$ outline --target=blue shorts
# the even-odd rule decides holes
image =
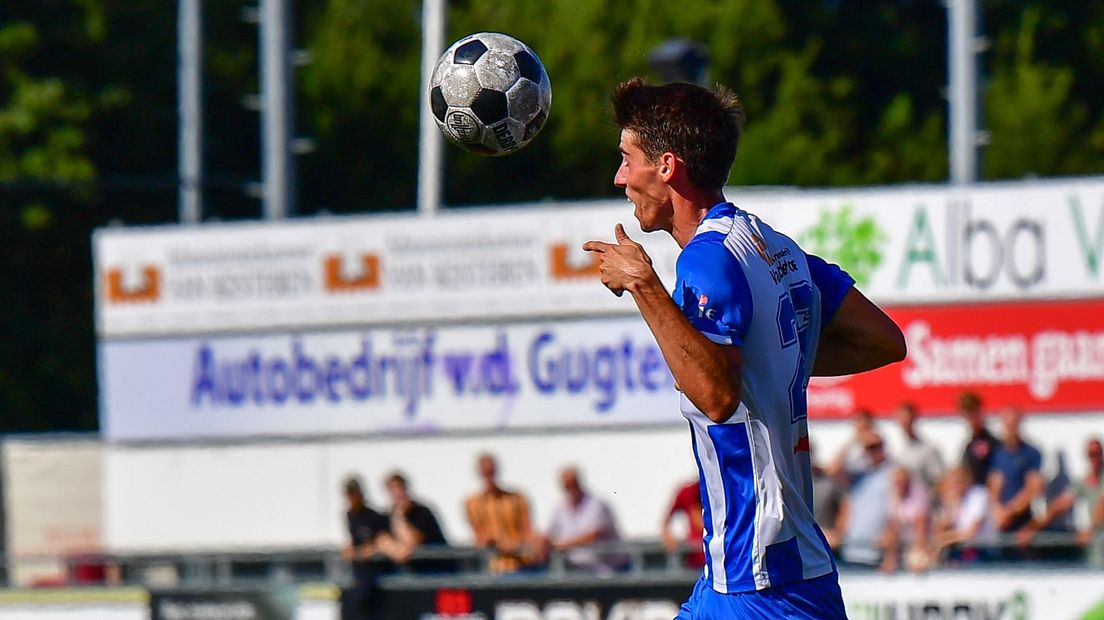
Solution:
[[[846,613],[838,580],[838,573],[834,572],[812,579],[758,591],[727,594],[718,593],[712,589],[710,580],[703,577],[699,579],[688,601],[683,604],[675,620],[704,620],[755,619],[771,620],[783,618],[818,620],[846,620]]]

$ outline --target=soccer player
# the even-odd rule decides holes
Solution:
[[[905,343],[899,327],[855,288],[853,279],[837,267],[804,252],[796,243],[725,199],[722,189],[735,158],[743,117],[740,101],[726,89],[711,90],[684,83],[651,86],[636,78],[617,87],[612,97],[613,118],[620,128],[621,162],[613,181],[635,206],[635,216],[644,232],[667,231],[683,249],[676,264],[677,282],[672,296],[664,288],[643,248],[616,225],[614,244],[590,240],[582,247],[597,254],[602,283],[618,296],[629,291],[658,344],[682,394],[681,409],[690,426],[704,509],[705,571],[677,618],[842,618],[846,616],[832,554],[813,518],[805,388],[810,375],[842,375],[870,370],[905,358]]]

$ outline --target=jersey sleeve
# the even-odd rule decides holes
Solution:
[[[821,311],[822,327],[829,323],[839,308],[848,292],[855,284],[855,280],[845,271],[837,265],[826,261],[818,256],[811,254],[805,254],[812,281],[819,291],[821,296]]]
[[[752,318],[753,306],[749,284],[741,266],[723,244],[723,237],[718,235],[719,239],[697,238],[685,248],[679,257],[676,267],[677,282],[674,297],[676,303],[693,326],[710,340],[718,344],[742,346]]]

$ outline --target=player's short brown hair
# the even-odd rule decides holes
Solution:
[[[719,189],[725,185],[736,155],[745,115],[739,97],[719,84],[713,91],[693,84],[679,82],[650,86],[638,77],[618,85],[611,97],[612,115],[617,126],[634,132],[638,145],[651,162],[655,162],[665,152],[672,152],[684,162],[691,183],[703,190]]]

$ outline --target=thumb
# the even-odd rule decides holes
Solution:
[[[618,223],[615,227],[615,238],[619,244],[636,244],[626,233],[622,224]]]

